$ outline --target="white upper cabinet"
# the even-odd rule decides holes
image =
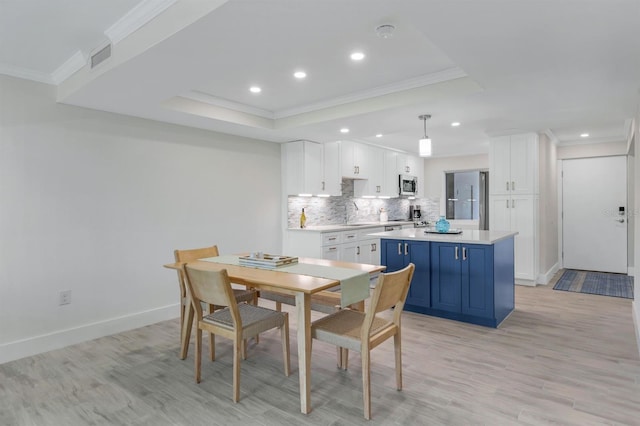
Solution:
[[[340,151],[342,171],[342,176],[346,178],[355,179],[368,179],[372,172],[373,167],[372,164],[374,155],[373,148],[367,145],[345,140],[346,141],[340,141]]]
[[[322,158],[323,170],[323,174],[321,184],[321,190],[320,194],[325,195],[338,196],[342,196],[342,180],[340,158],[340,142],[331,142],[329,143],[323,144],[323,154]]]
[[[398,153],[396,159],[396,166],[398,175],[406,175],[417,176],[422,179],[421,175],[423,170],[423,158],[414,156],[408,154]]]
[[[367,180],[355,180],[354,185],[354,195],[357,197],[375,197],[390,198],[399,196],[399,188],[398,175],[396,172],[396,152],[381,148],[370,146],[370,153],[369,170],[371,171]]]
[[[322,156],[323,152],[321,144],[307,141],[297,141],[288,143],[282,145],[282,161],[287,195],[317,194],[322,191]]]
[[[416,197],[420,198],[424,196],[424,188],[425,184],[424,179],[424,160],[422,157],[410,155],[409,154],[397,153],[396,160],[396,179],[397,181],[400,175],[416,176],[418,179]]]
[[[490,139],[490,194],[512,195],[533,194],[538,193],[538,136],[534,133],[506,136]]]

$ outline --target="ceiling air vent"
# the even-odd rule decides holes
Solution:
[[[110,43],[95,53],[96,54],[91,55],[91,69],[95,68],[97,66],[101,63],[108,59],[111,55],[111,45]]]

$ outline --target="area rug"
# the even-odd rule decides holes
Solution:
[[[634,287],[633,277],[626,275],[620,274],[597,272],[576,270],[566,269],[553,288],[555,290],[559,290],[625,298],[633,299],[633,285]]]

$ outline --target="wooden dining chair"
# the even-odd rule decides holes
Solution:
[[[361,353],[363,386],[364,418],[371,419],[370,365],[370,351],[384,341],[393,336],[394,340],[395,364],[397,389],[402,390],[401,339],[401,316],[415,267],[411,262],[407,267],[399,271],[380,275],[379,280],[373,291],[370,301],[364,312],[348,309],[341,310],[313,322],[311,326],[312,338],[333,344],[342,349],[342,360],[338,364],[347,369],[348,350],[354,350]],[[392,320],[381,318],[375,314],[394,307]]]
[[[197,318],[195,366],[195,379],[198,384],[201,380],[202,334],[203,330],[211,334],[210,356],[211,361],[215,361],[215,335],[219,335],[233,340],[234,353],[233,368],[233,401],[237,403],[239,399],[240,375],[240,358],[246,359],[246,349],[245,340],[258,334],[274,328],[280,328],[281,334],[285,376],[290,375],[289,325],[287,313],[245,303],[238,304],[234,296],[226,269],[218,270],[208,270],[186,263],[183,268],[186,284]],[[211,304],[226,307],[209,314],[204,315],[201,303]]]
[[[182,270],[178,270],[178,275],[180,290],[181,301],[180,316],[181,341],[180,358],[184,359],[187,357],[193,321],[193,316],[194,312],[190,307],[190,302],[187,294],[185,280]],[[200,259],[219,256],[219,251],[216,245],[208,247],[183,250],[174,250],[175,262],[189,262]],[[256,305],[258,304],[258,295],[256,290],[244,288],[246,289],[233,289],[233,291],[236,301],[250,303]],[[212,305],[209,308],[209,312],[213,312],[216,307]],[[255,340],[258,341],[257,335]]]

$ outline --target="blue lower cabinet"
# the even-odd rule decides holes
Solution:
[[[462,252],[461,311],[464,314],[478,316],[488,318],[492,318],[494,314],[494,251],[492,246],[465,245],[461,247]]]
[[[496,327],[514,310],[514,252],[513,237],[490,245],[441,242],[420,242],[404,240],[382,240],[382,263],[387,266],[387,272],[399,270],[411,262],[417,265],[404,309],[410,311],[492,327]]]
[[[452,312],[461,312],[461,274],[460,245],[447,243],[431,243],[431,269],[432,291],[432,308]]]
[[[381,239],[382,250],[381,257],[382,264],[387,267],[386,272],[393,272],[401,269],[405,267],[410,263],[414,263],[415,267],[414,274],[406,301],[406,308],[411,311],[410,306],[414,306],[420,308],[428,308],[430,305],[430,258],[429,256],[430,246],[428,242],[420,242],[403,240]]]

